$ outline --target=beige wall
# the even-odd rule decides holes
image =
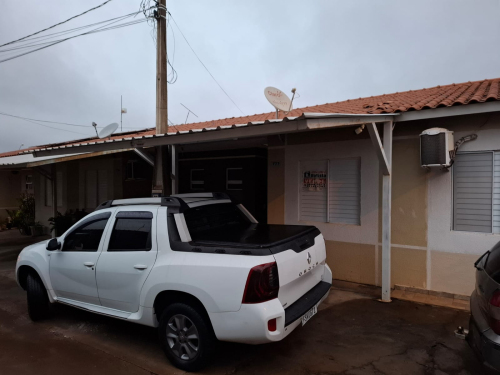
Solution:
[[[327,257],[327,262],[332,271],[333,278],[343,280],[372,285],[376,284],[376,245],[331,241],[326,240]]]
[[[284,224],[285,212],[285,190],[284,186],[285,176],[285,147],[279,147],[275,148],[270,148],[268,152],[268,224]]]
[[[393,165],[392,169],[393,173],[392,186],[392,213],[391,217],[392,231],[392,243],[412,246],[427,247],[427,171],[420,167],[420,145],[418,137],[417,139],[399,140],[395,140],[393,144]]]
[[[62,191],[58,191],[58,195],[62,196],[62,204],[58,205],[57,211],[63,214],[68,210],[84,209],[88,212],[92,212],[96,207],[86,207],[85,190],[85,170],[105,171],[107,178],[107,194],[106,199],[114,199],[121,198],[123,189],[122,176],[121,154],[111,155],[65,162],[55,164],[57,172],[62,173]],[[45,177],[38,173],[34,173],[35,190],[36,200],[36,220],[40,221],[43,225],[48,226],[48,219],[53,216],[53,208],[50,203],[48,206],[45,201]],[[49,174],[51,170],[51,165],[46,166],[42,166]],[[96,205],[103,202],[98,202]]]
[[[4,221],[7,216],[5,209],[13,209],[19,206],[17,200],[21,193],[21,183],[22,177],[21,173],[17,170],[14,174],[12,170],[6,170],[4,171],[0,171],[0,221]]]
[[[370,165],[376,157],[364,132],[360,138],[353,137],[352,128],[338,130],[320,131],[289,135],[285,148],[269,149],[269,221],[279,223],[283,214],[285,223],[316,225],[322,232],[326,241],[328,262],[332,269],[335,278],[362,283],[380,285],[381,277],[381,200],[380,191],[381,181],[377,163]],[[486,250],[500,239],[500,235],[456,232],[451,229],[452,173],[441,170],[428,171],[420,167],[419,133],[425,129],[437,126],[443,126],[455,131],[455,140],[465,134],[478,133],[478,140],[464,145],[463,150],[500,150],[500,115],[477,115],[396,124],[393,148],[392,209],[391,284],[402,285],[466,295],[470,294],[474,287],[474,261]],[[299,160],[317,160],[338,157],[360,155],[362,168],[361,226],[339,225],[329,223],[311,222],[303,223],[297,221],[297,164]],[[283,161],[283,157],[286,162],[283,170],[273,170],[272,161]]]

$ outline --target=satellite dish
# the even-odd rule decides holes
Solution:
[[[268,101],[278,110],[285,112],[289,112],[292,108],[292,103],[288,96],[285,93],[278,89],[273,87],[267,87],[264,89],[264,93]]]
[[[119,125],[116,123],[112,123],[103,128],[98,134],[98,136],[100,139],[109,137],[110,136],[118,129]]]

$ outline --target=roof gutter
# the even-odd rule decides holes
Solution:
[[[376,114],[372,115],[360,114],[346,114],[304,113],[302,116],[240,124],[182,131],[164,134],[150,135],[139,137],[131,137],[118,140],[106,140],[44,148],[27,151],[25,153],[33,153],[35,157],[51,156],[85,152],[99,152],[129,148],[153,147],[163,145],[178,145],[211,142],[291,133],[330,128],[353,126],[375,122],[383,122],[390,121],[400,114]]]
[[[395,122],[400,122],[420,120],[456,116],[476,114],[496,112],[500,112],[500,101],[494,101],[490,102],[470,104],[429,109],[399,113],[401,115],[394,119]]]

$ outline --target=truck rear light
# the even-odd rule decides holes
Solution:
[[[495,333],[500,335],[500,291],[497,290],[490,299],[489,303],[490,303],[489,315],[490,321],[490,326]]]
[[[275,318],[268,321],[268,328],[269,332],[275,332],[277,328],[277,319]]]
[[[279,281],[278,270],[276,262],[264,264],[253,267],[249,272],[247,279],[244,293],[242,303],[247,304],[261,303],[272,299],[277,298],[279,289]]]

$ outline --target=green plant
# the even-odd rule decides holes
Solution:
[[[33,194],[23,193],[18,199],[19,204],[19,208],[15,210],[6,210],[8,215],[11,220],[11,225],[18,228],[21,233],[27,234],[31,234],[30,226],[33,226],[35,223],[35,199]]]
[[[10,219],[10,220],[11,227],[19,227],[21,222],[19,214],[19,210],[12,210],[6,209],[7,214]]]
[[[49,218],[49,224],[51,225],[50,232],[54,231],[56,236],[60,236],[61,235],[68,230],[71,226],[82,218],[88,214],[84,210],[80,210],[76,209],[75,211],[69,210],[63,215],[59,212],[57,212],[57,216]]]

